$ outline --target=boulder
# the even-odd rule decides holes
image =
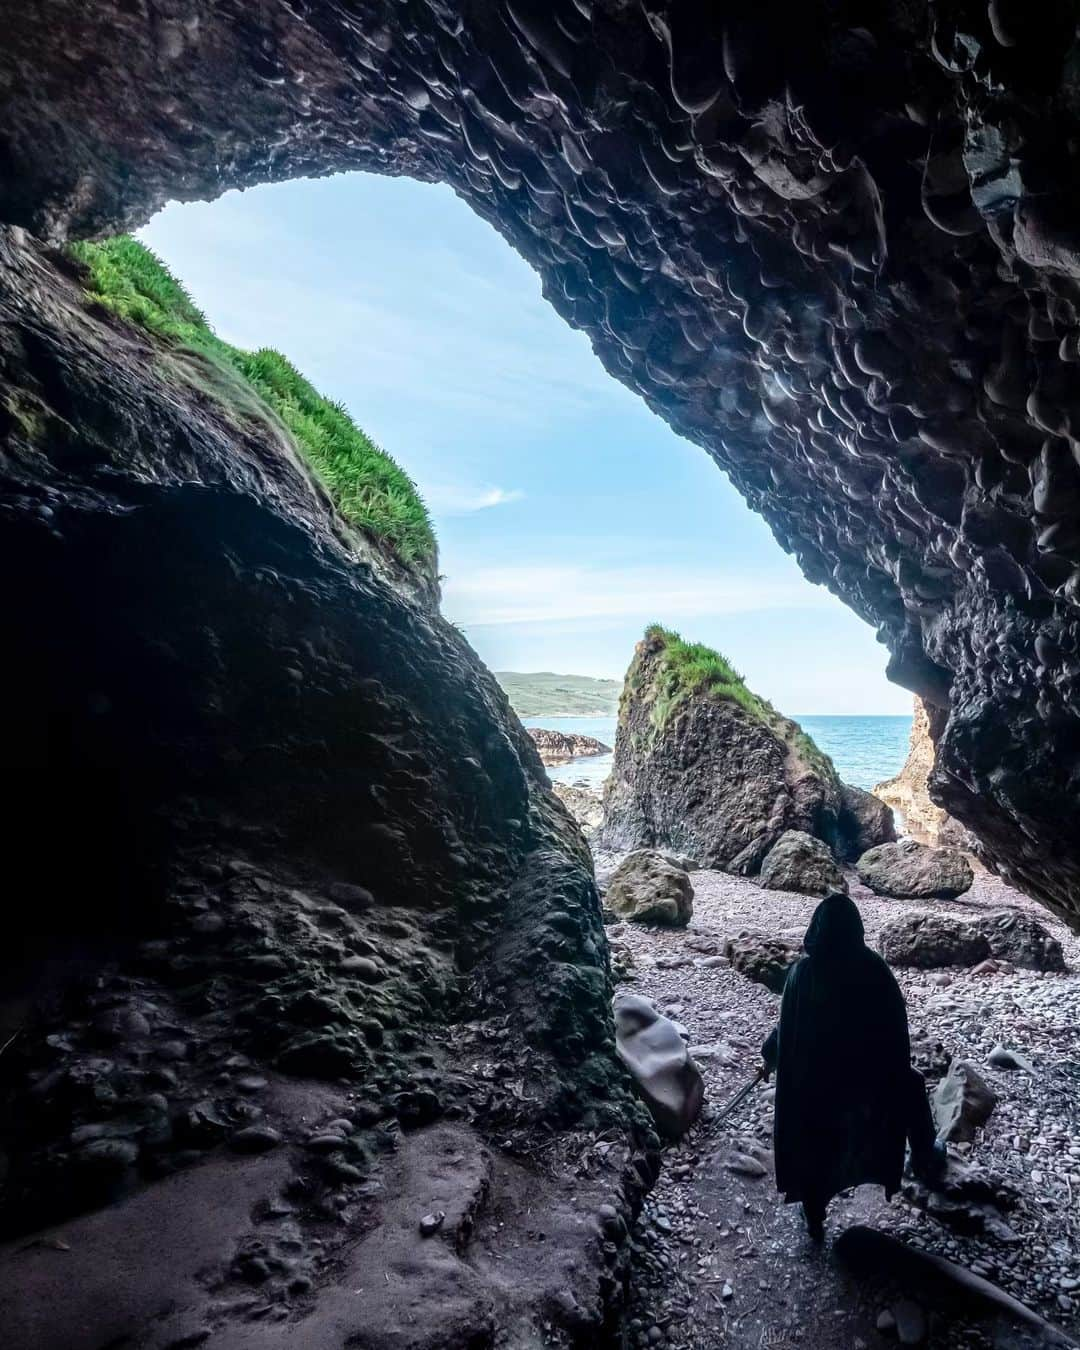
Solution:
[[[693,886],[686,871],[664,856],[652,850],[638,850],[624,858],[610,878],[604,898],[606,906],[620,918],[636,922],[678,926],[686,926],[693,914]]]
[[[956,1059],[952,1063],[947,1074],[933,1093],[932,1105],[939,1138],[954,1142],[969,1142],[974,1139],[976,1130],[985,1124],[997,1104],[997,1097],[970,1061]]]
[[[953,849],[933,849],[910,839],[903,839],[896,842],[883,844],[869,850],[857,860],[856,869],[861,881],[877,894],[899,898],[954,898],[969,889],[975,879],[971,866],[963,854]]]
[[[653,627],[636,647],[621,701],[612,772],[604,789],[604,822],[598,837],[604,848],[615,851],[646,847],[665,849],[694,858],[702,866],[744,875],[756,874],[769,850],[786,830],[802,830],[832,845],[837,836],[841,786],[831,762],[797,726],[751,692],[733,671],[729,681],[719,678],[726,665],[718,654],[687,645],[674,635]],[[699,664],[687,671],[686,652]],[[693,673],[703,668],[716,676]]]
[[[841,783],[837,854],[845,860],[854,861],[867,851],[881,844],[894,842],[897,838],[893,809],[873,794],[855,786]]]
[[[632,1075],[660,1131],[670,1138],[677,1138],[686,1132],[699,1114],[704,1098],[704,1083],[676,1023],[658,1012],[650,1000],[638,995],[618,993],[613,1003],[617,1053]]]
[[[949,966],[971,967],[986,959],[990,953],[987,939],[976,925],[935,913],[909,913],[901,916],[885,925],[880,933],[879,948],[884,959],[892,966],[932,969]]]
[[[610,753],[611,748],[595,738],[577,733],[568,733],[541,728],[529,728],[528,733],[536,746],[542,762],[546,767],[565,763],[575,758],[600,755]]]
[[[790,830],[784,833],[768,853],[762,865],[759,881],[762,886],[768,889],[794,892],[806,895],[824,896],[832,892],[848,893],[848,884],[826,843],[802,831]]]
[[[1014,966],[1035,970],[1060,972],[1066,969],[1061,943],[1035,918],[1019,910],[1003,910],[981,916],[971,924],[985,937],[991,957],[1010,962]]]
[[[744,930],[726,942],[724,953],[734,969],[753,981],[762,984],[776,994],[782,993],[788,970],[801,956],[801,944],[793,940],[750,930]]]

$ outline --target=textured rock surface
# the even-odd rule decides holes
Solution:
[[[837,835],[841,787],[830,762],[812,749],[793,723],[774,713],[769,724],[729,698],[702,691],[687,696],[669,710],[665,710],[663,638],[648,636],[637,644],[621,700],[613,768],[604,791],[604,821],[599,839],[610,849],[659,847],[690,855],[701,865],[745,874],[757,872],[767,852],[786,830],[801,830],[831,842]]]
[[[894,816],[890,806],[871,793],[852,785],[842,783],[837,846],[838,855],[846,860],[855,861],[865,852],[877,845],[894,841],[897,837]]]
[[[649,850],[637,850],[624,857],[613,873],[604,892],[605,905],[619,917],[637,922],[684,926],[691,920],[693,912],[693,887],[686,870],[659,853]]]
[[[996,1095],[972,1063],[959,1059],[953,1061],[947,1074],[935,1090],[932,1099],[932,1107],[940,1138],[956,1142],[969,1142],[975,1137],[975,1131],[987,1122],[997,1103]]]
[[[1038,921],[1030,915],[1014,910],[1005,910],[999,913],[981,916],[975,921],[977,928],[985,935],[991,957],[1009,961],[1012,965],[1035,970],[1062,971],[1066,968],[1061,943]]]
[[[990,948],[984,932],[977,926],[948,916],[937,914],[913,913],[900,916],[884,926],[880,936],[880,950],[886,961],[895,966],[930,969],[954,966],[971,967],[990,957]]]
[[[540,728],[529,728],[529,734],[537,748],[542,762],[546,765],[564,763],[574,758],[609,753],[611,748],[595,738],[575,733],[567,733]]]
[[[856,869],[860,880],[876,893],[901,898],[954,898],[970,888],[974,878],[972,867],[962,853],[953,849],[936,849],[923,845],[912,839],[904,839],[871,849],[857,860]]]
[[[1072,6],[1055,1],[1017,19],[1006,5],[740,5],[705,23],[693,8],[650,0],[641,5],[391,3],[197,6],[192,10],[46,0],[8,14],[0,72],[0,217],[53,236],[138,225],[169,197],[205,197],[258,181],[357,168],[448,181],[540,271],[550,302],[589,337],[608,369],[717,460],[810,578],[827,585],[881,631],[894,678],[941,709],[932,792],[944,809],[977,832],[988,859],[1064,913],[1078,915],[1080,844],[1068,824],[1077,803],[1075,670],[1080,649],[1080,474],[1070,448],[1078,430],[1074,370],[1080,348],[1080,256],[1070,199],[1079,149],[1078,52]]]
[[[935,847],[953,847],[972,850],[976,843],[974,836],[929,798],[929,780],[936,761],[928,711],[922,700],[915,696],[908,753],[901,771],[894,777],[877,784],[873,790],[873,796],[900,814],[904,833]]]
[[[619,992],[614,1002],[616,1044],[619,1055],[630,1071],[660,1130],[669,1138],[677,1138],[686,1132],[697,1118],[704,1100],[704,1085],[701,1073],[689,1055],[687,1044],[672,1020],[660,1014],[646,997]]]
[[[633,1123],[652,1134],[614,1052],[605,940],[589,856],[577,829],[548,791],[536,751],[494,681],[450,624],[391,580],[334,516],[271,419],[232,404],[210,370],[85,307],[77,280],[38,247],[5,230],[0,233],[0,519],[6,574],[21,578],[7,611],[7,638],[23,658],[3,666],[3,705],[21,710],[5,750],[22,795],[8,813],[11,893],[34,898],[8,913],[0,1015],[20,1033],[5,1045],[0,1113],[5,1168],[0,1230],[19,1239],[0,1256],[0,1297],[9,1334],[11,1299],[49,1335],[29,1334],[23,1345],[146,1343],[163,1312],[179,1310],[172,1345],[209,1328],[216,1340],[286,1320],[312,1346],[413,1326],[408,1344],[435,1344],[443,1316],[463,1340],[542,1325],[564,1341],[601,1322],[618,1282],[619,1242],[604,1242],[601,1209],[617,1237],[653,1167],[632,1142]],[[433,1149],[415,1134],[446,1126],[471,1181],[455,1243],[496,1224],[495,1213],[530,1210],[528,1246],[549,1224],[579,1274],[535,1256],[520,1296],[435,1237],[419,1279],[384,1282],[362,1308],[335,1283],[359,1233],[406,1271]],[[97,1262],[80,1257],[77,1296],[60,1318],[50,1275],[25,1257],[27,1234],[110,1200],[121,1203],[72,1231],[100,1236]],[[215,1230],[201,1260],[172,1268],[146,1233],[165,1231],[179,1191],[188,1214],[207,1210]],[[562,1184],[581,1160],[582,1132],[602,1124],[613,1132],[589,1176]],[[241,1186],[234,1204],[216,1205],[220,1178]],[[528,1163],[542,1133],[547,1182]],[[222,1150],[260,1155],[233,1167]],[[394,1198],[407,1193],[419,1210],[407,1215]]]
[[[793,830],[784,833],[766,856],[761,868],[759,884],[768,889],[823,896],[832,892],[848,893],[848,883],[827,845],[804,832]]]
[[[725,942],[724,953],[733,968],[754,982],[762,984],[776,995],[782,993],[788,970],[802,955],[801,943],[786,938],[749,930],[744,930]]]
[[[1040,923],[1030,915],[1014,910],[1002,910],[967,921],[936,913],[915,913],[903,915],[886,924],[881,931],[881,952],[891,965],[928,969],[947,966],[971,967],[992,959],[1025,969],[1061,972],[1065,967],[1061,943]]]

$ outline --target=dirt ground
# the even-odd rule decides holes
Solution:
[[[980,870],[972,890],[956,901],[918,902],[879,898],[849,877],[872,946],[883,923],[911,908],[940,908],[961,917],[1010,905],[1034,913],[1062,941],[1069,972],[975,975],[965,971],[896,971],[907,1001],[913,1039],[925,1036],[978,1065],[1000,1101],[973,1145],[954,1154],[986,1169],[1018,1197],[998,1238],[961,1236],[898,1195],[888,1204],[878,1188],[864,1187],[832,1202],[824,1250],[808,1242],[799,1208],[780,1203],[771,1176],[771,1090],[759,1087],[745,1106],[721,1123],[717,1111],[760,1066],[760,1045],[777,1017],[779,999],[717,959],[725,937],[747,928],[802,937],[817,900],[763,889],[748,880],[713,872],[693,872],[695,917],[682,932],[622,924],[608,931],[632,951],[636,973],[625,987],[647,996],[687,1029],[709,1096],[703,1116],[683,1141],[667,1149],[662,1176],[639,1221],[635,1239],[633,1292],[624,1345],[696,1350],[717,1346],[870,1350],[899,1343],[965,1347],[1040,1344],[1004,1324],[981,1322],[884,1270],[856,1280],[832,1251],[836,1236],[851,1224],[871,1225],[987,1278],[1072,1335],[1080,1320],[1080,1107],[1075,1090],[1080,1074],[1080,941],[1030,900]],[[986,1056],[999,1042],[1028,1058],[1033,1072],[987,1067]],[[730,1167],[733,1151],[751,1159],[741,1172]]]

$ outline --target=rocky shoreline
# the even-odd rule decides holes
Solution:
[[[566,763],[576,758],[610,753],[612,748],[595,738],[578,733],[569,733],[543,728],[528,728],[528,733],[534,741],[542,763],[547,767]]]

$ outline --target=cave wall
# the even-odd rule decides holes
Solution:
[[[271,413],[232,391],[223,372],[88,304],[80,266],[16,228],[0,228],[0,554],[8,584],[0,697],[6,721],[5,939],[0,956],[0,1313],[11,1346],[135,1345],[274,1344],[299,1320],[308,1345],[530,1344],[541,1332],[560,1345],[599,1331],[618,1304],[627,1225],[655,1173],[654,1135],[613,1052],[607,948],[589,854],[576,825],[551,793],[536,751],[493,678],[435,604],[337,516]],[[515,1252],[520,1279],[477,1258],[510,1214],[529,1209]],[[354,1296],[376,1259],[394,1283],[365,1301]],[[441,1199],[446,1232],[425,1245],[417,1221]],[[81,1251],[77,1271],[37,1263],[35,1252]],[[581,1173],[597,1130],[607,1142]]]
[[[992,865],[1076,923],[1080,854],[1064,822],[1077,802],[1080,562],[1077,367],[1080,356],[1080,242],[1074,206],[1080,77],[1075,4],[961,3],[730,3],[719,8],[651,0],[361,3],[76,5],[46,0],[8,14],[0,70],[0,217],[51,239],[137,226],[167,200],[214,196],[232,186],[355,168],[447,181],[540,271],[550,303],[588,335],[607,368],[718,462],[805,570],[880,630],[894,679],[949,713],[939,736],[933,789],[940,804],[976,832]]]

